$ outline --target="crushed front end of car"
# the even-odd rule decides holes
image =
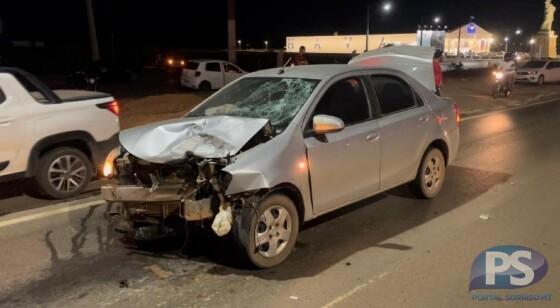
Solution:
[[[234,208],[246,206],[250,203],[258,202],[258,192],[248,191],[232,195],[226,195],[226,191],[232,179],[232,175],[223,169],[234,161],[236,155],[273,138],[273,133],[269,120],[261,119],[226,116],[203,117],[185,118],[144,126],[123,131],[120,136],[121,147],[111,162],[114,176],[119,180],[119,185],[106,185],[101,188],[102,198],[111,203],[116,202],[121,204],[121,219],[117,226],[117,230],[128,233],[130,237],[136,240],[154,240],[183,232],[186,224],[211,225],[215,233],[220,236],[229,233],[233,219],[232,214]]]

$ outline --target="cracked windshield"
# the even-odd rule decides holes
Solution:
[[[200,116],[216,116],[221,115],[269,119],[273,127],[277,133],[281,132],[290,122],[307,100],[317,85],[320,80],[315,80],[295,78],[260,78],[256,77],[241,79],[210,98],[190,113],[188,115],[189,117]]]

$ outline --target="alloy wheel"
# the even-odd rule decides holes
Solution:
[[[55,159],[50,165],[48,169],[48,179],[51,186],[58,191],[66,193],[76,191],[83,185],[86,180],[87,172],[86,166],[84,161],[78,157],[73,155],[64,155]]]

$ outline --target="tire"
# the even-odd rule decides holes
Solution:
[[[410,185],[411,191],[420,198],[430,199],[436,197],[442,189],[446,174],[446,168],[445,159],[442,153],[439,149],[431,147],[426,152],[423,157],[415,179]]]
[[[537,84],[537,85],[541,86],[544,85],[545,81],[544,77],[545,76],[541,75],[538,77]]]
[[[34,171],[35,181],[39,189],[48,196],[55,199],[63,199],[73,197],[79,195],[88,185],[91,179],[92,173],[92,167],[89,159],[82,151],[69,147],[61,147],[49,151],[39,158],[38,167]]]
[[[276,266],[286,260],[293,248],[297,239],[299,228],[299,219],[297,210],[293,202],[287,196],[280,194],[273,194],[264,198],[259,204],[256,209],[250,208],[244,208],[236,213],[233,229],[233,235],[237,254],[241,261],[259,268],[268,268]],[[262,241],[261,245],[256,245],[257,241],[258,236]],[[273,250],[271,243],[275,243],[277,250]],[[270,222],[265,222],[269,216]],[[282,224],[281,218],[285,217]]]
[[[211,89],[211,84],[207,81],[202,81],[199,85],[198,89],[202,91],[210,91]]]

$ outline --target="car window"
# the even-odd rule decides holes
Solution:
[[[0,87],[0,104],[2,104],[6,99],[6,97],[2,89]]]
[[[553,69],[560,68],[560,62],[552,62],[549,64],[551,66],[549,67]]]
[[[231,64],[227,63],[224,63],[224,68],[225,72],[228,72],[241,74],[242,72],[236,67]]]
[[[340,118],[347,126],[368,120],[370,117],[369,104],[364,91],[363,85],[360,79],[356,77],[352,77],[337,82],[331,86],[323,96],[316,107],[313,116],[321,114],[333,116]],[[310,129],[312,126],[312,117],[309,124]]]
[[[186,66],[186,69],[191,70],[197,70],[199,66],[199,62],[189,61]]]
[[[408,109],[417,106],[413,92],[408,84],[407,84],[399,78],[392,76],[370,76],[381,108],[381,113],[385,115]]]
[[[221,72],[220,65],[220,63],[218,62],[208,62],[210,63],[206,63],[206,67],[205,65],[206,71],[217,72]]]

